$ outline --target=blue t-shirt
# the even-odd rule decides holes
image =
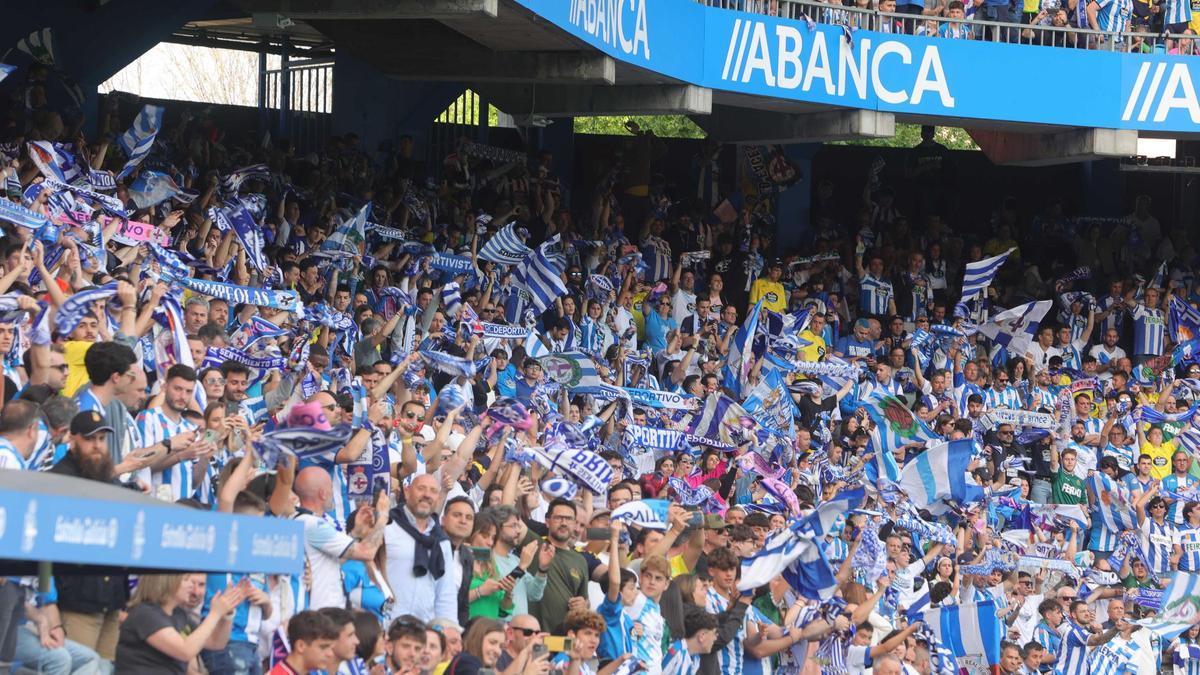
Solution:
[[[851,335],[847,335],[839,339],[834,350],[842,354],[847,358],[858,357],[871,357],[874,353],[874,344],[869,341],[858,341]]]
[[[511,398],[516,396],[516,383],[518,375],[516,367],[510,362],[506,367],[497,373],[496,388],[497,392],[500,397],[507,397]]]
[[[665,351],[667,347],[666,337],[668,332],[677,328],[676,322],[669,316],[665,318],[661,317],[657,312],[651,312],[646,316],[645,323],[645,343],[648,348],[657,351]]]
[[[633,621],[624,611],[619,598],[615,601],[610,601],[606,595],[604,600],[598,608],[599,614],[605,619],[606,629],[601,636],[597,652],[601,659],[615,659],[623,655],[632,653],[631,637],[634,625]]]

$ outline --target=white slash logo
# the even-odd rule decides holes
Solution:
[[[1200,105],[1187,64],[1178,63],[1171,65],[1168,73],[1168,64],[1164,62],[1154,63],[1145,60],[1140,66],[1122,113],[1121,121],[1132,121],[1136,109],[1136,122],[1146,122],[1153,108],[1153,122],[1164,122],[1172,109],[1182,109],[1187,111],[1192,123],[1200,125]],[[1155,107],[1155,98],[1159,101]]]

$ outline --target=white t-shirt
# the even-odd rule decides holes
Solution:
[[[341,565],[344,556],[355,541],[351,536],[337,530],[326,518],[307,512],[301,512],[294,517],[304,525],[305,541],[305,554],[310,566],[312,580],[309,609],[320,609],[326,607],[344,608],[346,603],[342,580]]]
[[[912,601],[915,600],[914,595],[915,578],[924,570],[926,565],[924,559],[919,559],[904,567],[897,569],[891,586],[899,593],[899,605],[906,607],[911,606]]]
[[[1035,341],[1028,348],[1027,353],[1032,360],[1035,370],[1048,368],[1049,359],[1054,356],[1061,356],[1061,349],[1052,346],[1044,350],[1039,343]]]
[[[681,325],[686,317],[691,316],[695,311],[697,294],[687,292],[682,289],[677,289],[672,298],[671,311],[671,315],[677,325]]]

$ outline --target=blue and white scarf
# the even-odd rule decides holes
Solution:
[[[476,372],[474,362],[467,358],[455,356],[442,352],[423,349],[417,352],[427,366],[433,369],[453,376],[470,378],[474,376]]]
[[[197,293],[224,300],[232,305],[247,304],[284,310],[304,315],[304,307],[297,293],[289,290],[268,290],[194,278],[166,275],[167,279]]]
[[[116,294],[117,282],[111,282],[103,286],[79,291],[67,298],[54,317],[55,331],[61,335],[67,335],[73,331],[84,317],[91,313],[90,310],[93,303],[106,300]]]

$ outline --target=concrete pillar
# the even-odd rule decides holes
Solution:
[[[774,250],[774,255],[782,255],[798,248],[810,238],[811,224],[809,219],[811,203],[812,183],[812,158],[821,147],[819,143],[811,144],[792,144],[784,146],[786,157],[797,165],[803,174],[803,180],[777,196],[775,213],[776,227]]]
[[[572,184],[574,163],[575,134],[573,130],[573,118],[556,118],[550,125],[540,129],[541,147],[532,150],[547,150],[553,154],[553,170],[560,180],[560,184],[563,188],[563,198],[567,206],[572,204],[569,188]]]
[[[435,116],[442,112],[465,88],[461,83],[400,81],[389,78],[345,50],[338,50],[334,66],[334,82],[333,133],[339,134],[353,131],[359,135],[363,147],[372,152],[382,140],[389,140],[398,145],[401,135],[411,135],[417,145],[416,154],[422,157],[426,147],[427,135]]]

